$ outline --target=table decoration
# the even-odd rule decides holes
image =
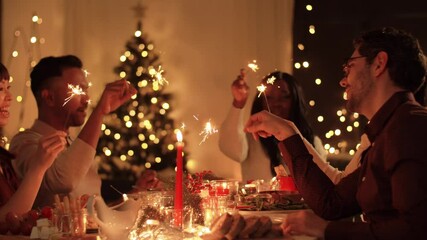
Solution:
[[[139,200],[129,199],[113,207],[109,207],[101,196],[96,195],[89,197],[87,204],[88,215],[98,224],[100,235],[108,238],[106,239],[126,239],[130,230],[134,224],[141,205],[141,201]]]
[[[290,206],[295,207],[298,200],[302,200],[296,194],[292,195],[288,192],[272,190],[254,193],[255,185],[243,185],[240,189],[237,181],[231,180],[219,179],[210,171],[204,171],[199,173],[189,174],[183,174],[182,189],[182,209],[178,225],[175,205],[177,202],[176,179],[173,178],[166,182],[167,190],[157,191],[143,191],[138,194],[139,198],[128,198],[125,202],[138,200],[137,212],[134,208],[126,208],[125,212],[110,214],[112,210],[108,210],[106,215],[102,210],[97,216],[104,219],[100,225],[102,233],[113,239],[127,239],[131,240],[152,239],[219,239],[218,236],[230,239],[236,239],[242,237],[256,237],[264,239],[277,237],[277,225],[279,218],[274,220],[267,214],[256,216],[258,212],[273,213],[283,205],[285,210]],[[127,213],[137,214],[132,223],[119,220],[115,215],[129,214]],[[235,199],[240,199],[240,203],[253,207],[247,210],[260,210],[256,212],[236,210]],[[219,231],[222,225],[218,225],[222,218],[228,219],[226,223],[231,229]],[[254,226],[248,229],[242,228],[242,222]],[[241,189],[246,189],[246,194],[242,193]],[[105,223],[116,221],[112,224]],[[294,199],[289,197],[296,195]]]

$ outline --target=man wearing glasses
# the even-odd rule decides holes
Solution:
[[[416,38],[405,32],[391,28],[386,28],[369,32],[362,35],[353,42],[355,50],[344,66],[344,76],[340,83],[345,89],[347,97],[347,109],[362,114],[370,121],[364,130],[372,145],[363,153],[359,169],[341,180],[340,184],[334,185],[312,161],[312,156],[308,153],[294,124],[264,111],[252,116],[246,125],[246,131],[251,132],[256,138],[274,135],[280,141],[279,145],[285,162],[290,167],[298,189],[307,203],[314,212],[329,222],[319,218],[309,211],[305,211],[288,215],[281,226],[286,233],[305,234],[326,239],[427,239],[427,179],[425,175],[427,168],[427,150],[426,146],[427,128],[427,110],[416,101],[414,95],[425,82],[426,68],[425,57]],[[362,213],[365,222],[334,221]]]

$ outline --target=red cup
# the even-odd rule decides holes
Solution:
[[[293,178],[289,176],[277,176],[276,178],[278,181],[279,182],[279,186],[280,190],[285,191],[297,191],[297,189],[294,182]]]

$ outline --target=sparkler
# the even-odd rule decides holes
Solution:
[[[258,86],[257,87],[258,92],[259,90],[258,99],[264,92],[265,101],[269,112],[271,112],[268,102],[265,92],[265,91],[267,88],[268,87],[263,84],[262,84]]]
[[[170,83],[165,79],[163,75],[162,75],[164,71],[161,66],[162,65],[159,65],[158,70],[152,69],[150,71],[151,76],[155,78],[154,82],[155,81],[159,82],[157,83],[163,86],[165,83],[168,84]]]
[[[79,95],[86,95],[86,92],[78,85],[68,84],[68,88],[70,91],[68,92],[69,96],[67,98],[66,97],[62,106],[64,107],[74,96]],[[69,119],[70,115],[70,108],[67,113],[66,119],[64,123],[64,128],[68,127],[67,126],[67,123]],[[88,104],[90,104],[90,100],[88,100]],[[91,86],[91,83],[88,84]]]
[[[198,144],[200,145],[207,140],[208,137],[213,134],[218,132],[218,130],[211,124],[210,120],[205,124],[205,128],[198,134],[204,137],[203,138],[201,142]]]
[[[273,77],[268,78],[266,82],[267,82],[267,84],[275,85],[274,84],[275,80],[276,80],[275,76],[271,76]]]
[[[247,66],[254,72],[258,72],[256,71],[260,69],[259,68],[257,64],[256,65],[256,60],[253,60],[251,64],[250,62]]]
[[[83,71],[86,78],[90,75],[90,71],[89,73],[88,70],[84,69],[81,71]],[[91,83],[89,83],[90,85],[91,87]]]
[[[65,106],[74,96],[79,95],[86,95],[85,91],[78,85],[75,86],[71,84],[68,84],[68,89],[71,90],[67,93],[70,94],[67,98],[66,97],[62,106]]]
[[[265,93],[265,91],[267,88],[268,87],[263,84],[262,84],[258,86],[257,87],[258,92],[259,90],[258,99],[262,93]]]

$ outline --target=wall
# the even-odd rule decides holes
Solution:
[[[178,122],[186,122],[188,133],[184,138],[187,142],[186,149],[190,155],[192,171],[212,170],[219,176],[240,179],[239,166],[219,151],[217,135],[213,135],[204,143],[199,145],[203,122],[209,120],[219,126],[231,105],[230,85],[242,67],[255,58],[260,66],[259,72],[249,74],[249,84],[254,96],[260,77],[275,69],[292,72],[292,39],[293,1],[289,0],[154,0],[142,2],[146,9],[143,21],[143,29],[156,46],[167,78],[170,83],[166,90],[174,94],[172,117]],[[3,52],[2,61],[6,63],[12,46],[14,29],[21,26],[29,33],[31,15],[35,11],[44,19],[40,27],[40,32],[47,42],[40,47],[41,56],[70,54],[74,54],[82,58],[86,68],[92,74],[88,77],[94,84],[91,95],[94,100],[98,99],[104,84],[117,78],[113,73],[113,67],[119,64],[119,57],[125,49],[124,45],[136,29],[136,19],[132,10],[138,1],[104,0],[4,0],[3,31]],[[35,103],[27,86],[24,121],[18,126],[20,110],[23,104],[13,103],[10,122],[5,131],[7,136],[12,136],[20,126],[29,127],[37,116]],[[27,59],[23,53],[8,66],[15,79],[12,92],[15,96],[24,94],[24,84],[29,74]],[[193,115],[197,115],[201,121],[194,120]]]

